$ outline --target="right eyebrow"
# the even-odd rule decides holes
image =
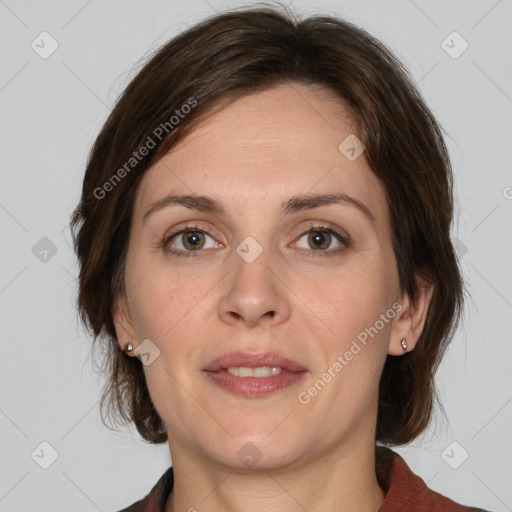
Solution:
[[[153,213],[165,207],[176,205],[180,205],[192,209],[220,214],[226,213],[224,207],[217,201],[211,197],[198,195],[173,195],[171,194],[151,204],[149,208],[143,216],[143,222]]]

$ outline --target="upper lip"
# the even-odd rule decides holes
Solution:
[[[279,367],[286,370],[294,372],[298,372],[307,370],[297,362],[271,352],[260,353],[238,352],[232,352],[221,356],[211,361],[203,370],[213,372],[232,367],[248,367],[253,368],[265,366],[272,367]]]

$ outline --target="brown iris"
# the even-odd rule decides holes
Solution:
[[[203,232],[199,231],[189,231],[182,234],[182,238],[184,247],[188,250],[196,250],[201,249],[204,244],[205,238]]]
[[[309,234],[308,238],[308,242],[315,250],[324,249],[328,248],[330,244],[331,240],[331,236],[328,231],[322,230],[324,231],[319,230],[317,231],[313,231]],[[322,244],[319,246],[315,244]]]

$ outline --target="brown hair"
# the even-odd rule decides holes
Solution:
[[[284,83],[300,83],[325,87],[354,110],[359,137],[365,145],[364,159],[386,189],[401,290],[414,299],[418,290],[418,275],[424,276],[435,286],[424,328],[415,350],[399,357],[387,356],[380,384],[376,440],[389,445],[409,443],[428,426],[435,397],[434,374],[457,325],[462,311],[463,285],[450,234],[453,207],[451,166],[441,130],[403,66],[382,43],[351,23],[325,15],[302,19],[284,9],[264,7],[232,11],[215,15],[186,30],[160,48],[125,89],[95,141],[89,157],[80,201],[71,219],[75,250],[80,264],[78,305],[82,321],[97,339],[105,340],[104,369],[108,376],[101,402],[102,419],[106,410],[116,420],[133,421],[142,437],[153,444],[167,441],[166,429],[150,398],[141,362],[119,350],[111,310],[113,300],[124,293],[124,267],[135,194],[144,172],[199,123],[202,117],[223,103]]]

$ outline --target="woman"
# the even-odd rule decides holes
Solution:
[[[463,285],[450,236],[452,216],[452,174],[440,128],[401,65],[385,47],[361,29],[330,16],[298,20],[292,14],[267,8],[223,13],[198,24],[164,45],[129,84],[96,140],[87,166],[81,201],[71,219],[80,269],[79,306],[83,320],[107,348],[106,368],[109,378],[102,403],[121,420],[133,421],[145,441],[168,444],[173,464],[147,496],[124,511],[311,511],[472,510],[430,490],[389,447],[409,443],[427,428],[434,401],[433,375],[457,325],[462,307]]]

